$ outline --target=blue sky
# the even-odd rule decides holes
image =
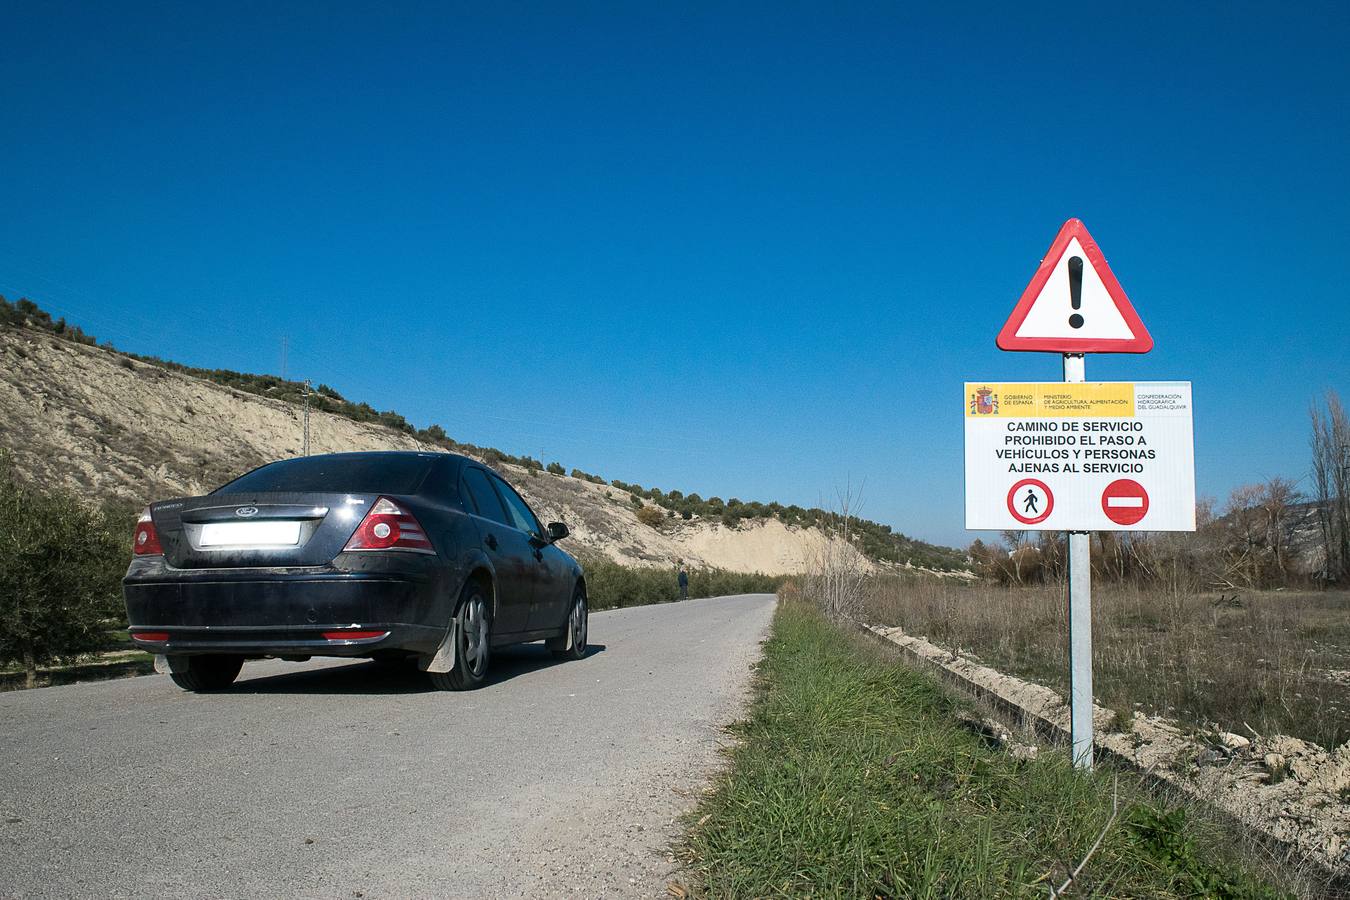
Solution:
[[[717,496],[818,504],[846,481],[865,484],[864,514],[922,538],[963,545],[961,382],[1059,379],[1058,356],[998,352],[993,339],[1063,219],[1084,218],[1156,340],[1151,355],[1089,358],[1089,379],[1195,381],[1198,490],[1221,498],[1238,483],[1307,472],[1307,405],[1328,387],[1350,395],[1350,174],[1350,13],[1344,4],[1195,8],[1174,4],[1072,12],[1065,4],[913,9],[865,4],[433,4],[13,5],[0,18],[5,50],[0,88],[0,294],[31,297],[121,347],[203,366],[277,372],[285,336],[289,370],[458,437],[630,481]]]

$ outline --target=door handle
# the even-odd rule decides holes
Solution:
[[[489,534],[485,539],[486,546],[495,551],[498,547],[498,542],[494,534]]]

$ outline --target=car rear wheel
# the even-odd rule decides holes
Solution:
[[[182,689],[194,692],[209,692],[221,690],[231,685],[239,675],[244,661],[242,656],[234,655],[208,655],[206,656],[190,656],[174,661],[170,677]]]
[[[586,655],[588,631],[588,604],[584,593],[579,586],[574,595],[563,634],[547,641],[547,646],[556,658],[566,660],[580,660]]]
[[[472,581],[466,591],[455,620],[456,638],[456,650],[454,663],[451,671],[442,673],[429,673],[432,685],[439,690],[470,690],[481,686],[485,680],[490,659],[491,627],[490,607],[483,588]]]

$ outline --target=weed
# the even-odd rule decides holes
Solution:
[[[1173,888],[1185,895],[1228,900],[1244,900],[1280,896],[1273,889],[1214,866],[1199,848],[1190,828],[1188,812],[1184,807],[1161,810],[1141,803],[1132,810],[1126,822],[1139,846],[1160,867],[1173,873]]]

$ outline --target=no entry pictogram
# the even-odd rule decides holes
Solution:
[[[1147,492],[1141,484],[1131,479],[1119,479],[1110,483],[1103,492],[1101,501],[1103,513],[1112,521],[1120,525],[1133,525],[1141,521],[1149,511],[1149,498]]]

